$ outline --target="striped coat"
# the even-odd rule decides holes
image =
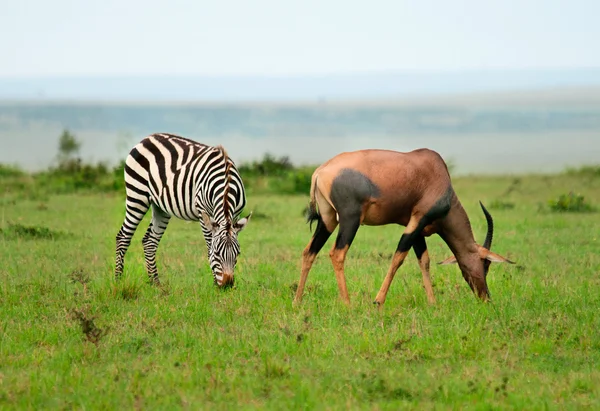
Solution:
[[[126,210],[124,222],[116,238],[116,258],[115,275],[118,279],[123,272],[124,257],[133,235],[148,209],[152,208],[151,222],[142,241],[148,274],[152,281],[159,283],[155,257],[159,242],[172,216],[189,221],[200,221],[207,246],[209,261],[215,282],[218,286],[233,285],[234,270],[240,250],[237,235],[246,225],[250,217],[239,218],[246,203],[243,183],[234,163],[221,146],[212,147],[178,136],[162,133],[148,136],[135,146],[128,155],[125,166]]]

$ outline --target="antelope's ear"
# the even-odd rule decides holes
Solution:
[[[456,257],[454,256],[452,256],[438,263],[438,265],[447,265],[457,263]]]
[[[249,221],[252,215],[252,212],[250,212],[249,215],[239,220],[238,221],[234,226],[234,229],[236,233],[238,233],[243,230]]]
[[[203,211],[204,212],[201,212],[202,217],[205,227],[210,228],[213,233],[215,232],[218,227],[218,223],[216,223],[213,219],[209,217],[207,213]]]
[[[480,246],[479,249],[479,254],[481,259],[484,259],[490,261],[490,262],[505,263],[515,264],[516,263],[498,254],[486,249],[486,248]]]

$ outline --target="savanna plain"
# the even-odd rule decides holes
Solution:
[[[399,226],[361,227],[348,255],[345,271],[352,304],[347,307],[340,300],[328,253],[335,237],[330,238],[309,275],[303,303],[291,304],[299,276],[301,252],[312,235],[302,213],[309,194],[277,195],[248,190],[248,210],[255,214],[239,238],[242,248],[233,289],[216,289],[207,261],[205,244],[198,224],[172,220],[159,247],[157,258],[162,287],[149,285],[144,267],[141,240],[149,219],[141,224],[126,257],[124,277],[117,283],[113,278],[115,237],[124,216],[124,192],[51,195],[36,199],[4,196],[0,212],[0,409],[583,409],[600,409],[600,212],[554,212],[547,202],[570,192],[583,194],[591,206],[600,206],[600,172],[543,175],[455,177],[454,187],[469,215],[477,241],[483,242],[486,222],[477,201],[487,204],[496,222],[493,250],[515,261],[517,265],[493,264],[487,277],[493,302],[483,303],[475,298],[456,266],[435,266],[451,253],[437,235],[428,239],[437,304],[428,304],[416,258],[411,253],[397,274],[381,310],[372,305],[403,229]]]

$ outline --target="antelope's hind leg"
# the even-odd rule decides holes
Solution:
[[[302,256],[302,263],[301,274],[294,300],[294,303],[298,303],[302,301],[303,294],[308,274],[313,264],[316,257],[335,229],[337,225],[337,221],[335,219],[335,210],[329,207],[320,207],[322,214],[313,217],[317,218],[317,226],[311,239],[303,251]],[[326,220],[328,224],[325,223]]]
[[[421,235],[421,236],[416,237],[415,241],[413,245],[413,249],[416,255],[422,273],[423,283],[427,296],[429,304],[435,304],[436,300],[434,294],[431,280],[430,275],[430,259],[428,253],[425,237]]]
[[[361,222],[362,209],[360,205],[355,209],[347,209],[340,213],[339,229],[335,244],[330,252],[330,256],[338,285],[341,299],[347,304],[349,304],[349,298],[344,271],[344,264],[347,253],[355,237]]]

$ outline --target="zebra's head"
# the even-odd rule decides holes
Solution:
[[[238,233],[247,225],[252,213],[232,224],[226,221],[220,222],[216,221],[209,217],[206,213],[202,213],[205,226],[211,231],[211,239],[208,251],[209,262],[213,275],[215,283],[220,287],[234,286],[234,272],[240,252],[240,246],[237,237]]]

